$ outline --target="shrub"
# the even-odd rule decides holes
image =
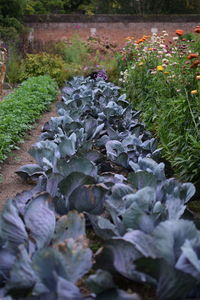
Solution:
[[[22,63],[21,68],[20,80],[22,81],[27,79],[30,77],[44,75],[48,75],[50,76],[57,81],[57,82],[60,87],[63,83],[65,79],[65,63],[62,58],[58,55],[51,54],[45,53],[41,53],[37,54],[28,54],[27,56]]]
[[[19,40],[19,36],[17,30],[13,27],[6,27],[0,26],[0,35],[2,40],[5,41],[13,43],[15,43]]]

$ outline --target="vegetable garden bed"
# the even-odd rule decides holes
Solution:
[[[0,295],[3,300],[20,299],[64,299],[121,299],[141,299],[134,292],[133,288],[136,282],[149,285],[156,289],[157,298],[162,300],[173,299],[199,299],[199,283],[200,277],[199,268],[200,244],[199,223],[186,208],[186,204],[194,194],[196,188],[190,183],[181,183],[173,178],[167,179],[165,175],[164,164],[155,162],[160,155],[155,140],[139,120],[139,112],[131,109],[125,95],[119,95],[119,88],[99,78],[93,79],[78,77],[71,81],[63,90],[63,97],[58,106],[58,117],[53,118],[45,124],[39,141],[31,148],[30,153],[36,160],[36,164],[22,166],[17,172],[23,178],[31,178],[38,183],[33,189],[19,194],[8,202],[1,217],[0,239],[1,243],[0,257],[1,283]],[[98,237],[97,247],[102,246],[95,254],[89,249],[85,227],[89,231],[93,230]],[[76,285],[87,286],[87,292],[83,292]],[[123,291],[120,282],[126,281],[126,286]]]
[[[42,112],[48,109],[48,105],[55,99],[58,92],[57,86],[55,82],[48,76],[41,76],[37,77],[31,78],[26,81],[22,83],[22,85],[6,96],[2,102],[0,102],[0,163],[7,158],[7,154],[13,149],[17,148],[16,143],[20,141],[26,131],[32,127],[32,123],[39,117]]]

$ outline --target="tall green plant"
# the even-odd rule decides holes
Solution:
[[[175,38],[174,44],[168,44],[164,42],[166,32],[163,37],[154,37],[153,41],[146,41],[145,37],[135,42],[129,43],[125,51],[118,60],[120,60],[121,76],[120,81],[132,102],[134,107],[141,110],[143,119],[147,125],[155,134],[159,138],[161,146],[163,150],[163,154],[171,163],[175,170],[176,174],[184,180],[189,180],[194,182],[200,184],[199,173],[200,157],[199,159],[200,139],[200,124],[199,120],[200,106],[200,88],[197,66],[199,65],[198,54],[189,55],[192,51],[199,49],[199,41],[198,36],[194,42],[191,39],[185,40],[188,35],[183,38]]]

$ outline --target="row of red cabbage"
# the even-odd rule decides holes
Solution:
[[[139,120],[139,112],[132,110],[124,94],[120,96],[118,87],[99,78],[95,79],[76,77],[63,90],[62,100],[58,105],[58,115],[45,124],[38,142],[32,146],[30,153],[37,163],[23,166],[16,172],[23,178],[30,178],[36,181],[36,185],[31,190],[23,192],[7,202],[1,217],[0,244],[0,298],[6,300],[17,299],[42,300],[93,299],[138,300],[140,296],[118,288],[114,277],[125,278],[130,282],[138,282],[155,286],[158,300],[199,299],[200,295],[200,234],[198,222],[187,209],[186,204],[195,193],[195,187],[190,183],[182,183],[173,178],[166,178],[164,163],[159,162],[159,149],[157,149],[155,140]],[[95,254],[89,248],[86,236],[86,227],[93,230],[101,240],[103,247]],[[83,293],[81,286],[87,286],[87,292]]]

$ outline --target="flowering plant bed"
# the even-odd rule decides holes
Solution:
[[[176,30],[176,37],[170,40],[165,30],[161,35],[146,36],[136,41],[130,39],[127,45],[119,56],[119,61],[121,72],[120,82],[131,101],[134,107],[142,111],[142,117],[148,128],[152,130],[159,139],[160,145],[163,150],[163,155],[172,163],[177,176],[183,180],[189,180],[199,185],[199,167],[200,163],[199,156],[200,143],[199,134],[200,124],[199,119],[200,89],[199,62],[200,43],[199,36],[191,33],[184,33],[183,30]],[[194,31],[199,33],[199,27],[197,26]]]

